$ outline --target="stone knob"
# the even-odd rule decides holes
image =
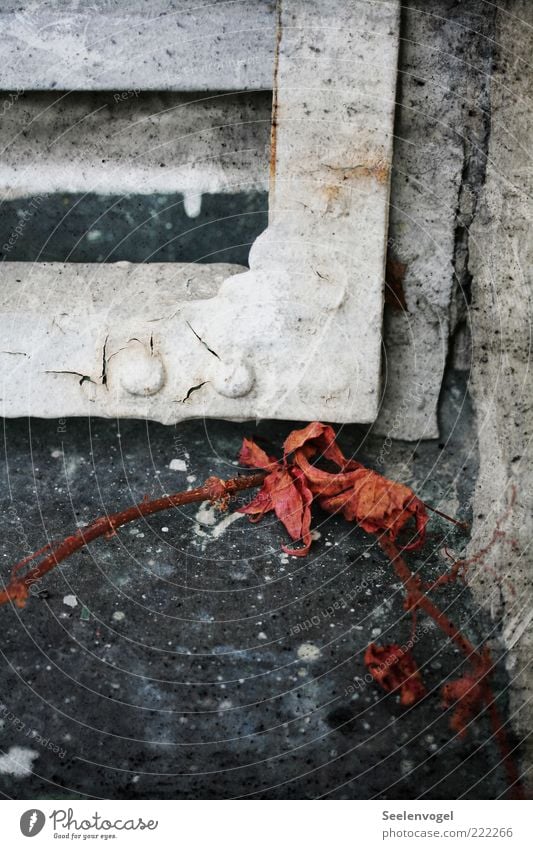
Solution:
[[[127,349],[121,352],[119,367],[119,381],[121,385],[130,395],[150,397],[160,391],[165,382],[165,371],[162,359],[159,355],[150,353],[144,348],[139,347],[131,350]]]

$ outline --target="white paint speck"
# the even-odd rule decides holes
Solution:
[[[161,532],[166,533],[170,532],[169,531],[169,528],[166,526],[164,526],[161,528]]]
[[[263,631],[262,631],[257,634],[258,639],[265,640],[267,639],[267,634]]]
[[[235,512],[225,516],[224,518],[213,527],[212,534],[213,538],[218,538],[226,531],[229,526],[239,519],[244,518],[244,514]]]
[[[112,616],[113,621],[123,621],[125,618],[125,613],[121,611],[115,611]]]
[[[195,475],[188,475],[186,479],[188,483],[192,483],[196,482],[197,478]]]
[[[22,778],[30,776],[32,773],[33,760],[38,757],[38,753],[26,748],[15,746],[9,748],[7,753],[0,755],[0,774],[10,775],[16,778]]]
[[[216,508],[208,503],[202,503],[197,512],[195,517],[197,522],[202,525],[213,526],[216,522]]]
[[[71,594],[64,596],[63,601],[64,604],[72,608],[76,607],[78,603],[77,598],[75,595]]]
[[[61,458],[63,455],[63,451],[59,449],[55,449],[51,451],[51,457],[55,459]]]
[[[315,645],[311,643],[304,643],[300,645],[297,651],[297,654],[300,659],[306,662],[311,662],[315,660],[319,657],[321,653],[319,648]]]
[[[170,470],[181,471],[187,471],[187,464],[183,459],[175,458],[170,461],[169,466]]]

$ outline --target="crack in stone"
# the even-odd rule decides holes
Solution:
[[[106,348],[109,336],[106,336],[103,347],[102,356],[102,363],[101,384],[107,387],[107,367]]]
[[[85,375],[81,373],[75,371],[63,370],[46,370],[45,373],[48,374],[60,374],[73,375],[81,378],[80,379],[79,383],[81,386],[84,382],[97,383],[89,375]]]
[[[194,392],[202,388],[205,384],[209,382],[210,381],[203,381],[201,383],[191,387],[184,398],[180,400],[180,403],[185,403]]]
[[[483,70],[479,69],[479,73],[483,80],[476,109],[470,109],[465,120],[463,143],[463,163],[455,216],[456,222],[453,258],[452,259],[456,284],[455,291],[451,304],[451,326],[452,334],[465,317],[466,309],[471,302],[472,275],[469,268],[470,247],[469,243],[471,226],[478,209],[478,205],[485,184],[491,127],[490,85],[493,60],[492,36],[494,35],[496,8],[486,14],[485,27],[482,36],[490,45],[488,55],[480,57],[484,60]]]
[[[190,321],[186,321],[186,323],[196,337],[207,350],[215,357],[220,360],[219,355],[207,345],[207,344],[195,330],[189,322]]]

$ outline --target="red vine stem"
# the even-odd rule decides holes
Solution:
[[[432,512],[441,517],[460,528],[466,532],[470,531],[470,526],[465,522],[456,519],[451,517],[438,509],[433,507],[426,502],[424,502],[424,506]]]
[[[457,628],[449,618],[434,603],[421,588],[421,580],[413,574],[401,552],[392,540],[386,535],[381,535],[378,543],[390,560],[396,574],[403,584],[407,593],[406,606],[410,611],[422,610],[436,623],[443,633],[459,647],[467,659],[473,666],[483,691],[483,696],[488,712],[493,734],[498,746],[507,777],[508,787],[515,798],[523,798],[523,791],[518,771],[511,754],[511,749],[503,720],[497,706],[493,692],[488,679],[494,667],[487,652],[480,653],[474,646]]]
[[[379,538],[379,545],[389,558],[397,575],[403,583],[407,593],[409,609],[422,609],[429,617],[433,619],[442,631],[458,646],[468,659],[472,659],[481,664],[485,663],[485,660],[472,644],[456,627],[452,622],[422,590],[420,580],[411,571],[397,546],[385,534]]]
[[[224,507],[231,496],[239,491],[259,486],[263,483],[266,473],[259,472],[253,475],[241,476],[224,481],[215,477],[208,478],[202,487],[152,500],[147,500],[116,513],[100,517],[54,546],[50,542],[38,551],[16,564],[13,568],[10,582],[0,593],[0,605],[12,601],[22,608],[28,596],[30,587],[34,584],[66,558],[101,536],[113,536],[118,528],[134,520],[171,508],[191,503],[209,500]],[[22,578],[17,574],[24,565],[40,556],[46,551],[50,551],[38,565],[31,569]]]

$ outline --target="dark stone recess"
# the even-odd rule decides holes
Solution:
[[[127,526],[111,539],[97,541],[50,573],[23,610],[1,607],[2,752],[16,746],[33,751],[33,774],[19,777],[0,773],[0,793],[16,798],[237,798],[497,798],[505,789],[503,773],[486,718],[479,718],[465,741],[454,739],[440,703],[439,687],[465,667],[462,659],[422,617],[415,652],[431,693],[410,711],[365,681],[362,655],[368,642],[405,641],[411,622],[402,609],[403,594],[389,564],[370,536],[340,519],[316,514],[315,526],[321,535],[305,560],[282,556],[283,527],[269,518],[254,526],[243,516],[218,535],[194,505]],[[257,433],[274,452],[292,425],[278,422],[244,423],[195,420],[172,428],[142,421],[86,420],[48,421],[31,419],[4,421],[5,455],[2,476],[2,575],[5,580],[13,563],[48,539],[58,538],[105,511],[114,511],[144,497],[182,489],[215,474],[226,478],[238,471],[235,461],[243,434]],[[386,444],[362,426],[342,427],[339,438],[344,450],[412,485],[422,497],[467,519],[477,465],[473,419],[464,374],[450,373],[441,402],[442,442]],[[477,645],[489,637],[498,651],[497,635],[463,583],[439,592],[439,602]],[[413,562],[428,579],[446,569],[443,545],[459,554],[465,541],[453,526],[432,518],[426,551]],[[494,681],[499,704],[507,712],[506,676],[501,663]],[[169,469],[172,458],[186,460],[187,471]],[[74,594],[76,607],[64,602]]]
[[[185,213],[182,194],[156,195],[102,195],[55,194],[38,198],[26,198],[3,202],[0,206],[0,257],[10,261],[87,262],[115,262],[124,260],[132,262],[223,262],[247,265],[250,246],[257,236],[267,227],[268,195],[262,192],[242,192],[231,194],[203,194],[200,214],[192,219]],[[32,210],[31,219],[5,257],[2,251],[20,220],[19,214]]]

